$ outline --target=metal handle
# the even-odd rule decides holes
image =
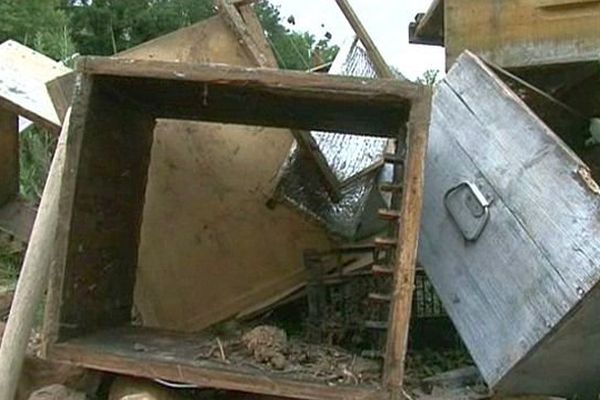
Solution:
[[[463,236],[468,241],[475,241],[480,237],[486,226],[490,218],[490,209],[491,201],[489,201],[475,184],[465,181],[449,189],[444,196],[444,204],[451,217]]]

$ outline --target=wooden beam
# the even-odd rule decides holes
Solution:
[[[242,44],[251,60],[255,62],[257,66],[265,68],[271,67],[269,58],[255,41],[237,8],[227,0],[215,0],[215,4],[224,17],[226,22],[234,32],[241,44]]]
[[[402,197],[401,216],[399,224],[398,241],[395,260],[394,285],[392,292],[393,300],[390,306],[389,323],[386,352],[384,362],[384,385],[392,394],[392,398],[402,398],[402,390],[405,368],[405,361],[414,286],[419,232],[421,218],[424,174],[431,106],[431,96],[429,89],[423,88],[424,94],[412,107],[408,131],[408,152],[404,174],[404,183],[405,189]]]
[[[54,249],[54,235],[58,221],[55,216],[58,211],[58,200],[63,168],[67,124],[65,122],[51,166],[39,209],[30,243],[27,250],[16,289],[11,309],[0,348],[0,399],[10,399],[14,398],[24,359],[26,350],[37,311],[47,284],[48,272],[53,259]]]
[[[418,94],[417,84],[395,80],[380,80],[286,71],[218,66],[196,65],[156,61],[84,57],[79,64],[80,71],[92,75],[98,75],[99,88],[108,92],[117,92],[152,113],[155,118],[166,118],[277,127],[305,130],[319,130],[385,137],[389,137],[407,122],[411,102]],[[149,95],[161,92],[158,99]]]
[[[409,42],[415,44],[442,46],[444,45],[444,0],[434,0],[432,4],[426,13],[417,15],[416,21],[410,24],[409,29]]]
[[[74,87],[75,85],[76,75],[74,72],[65,74],[46,83],[47,90],[56,110],[56,112],[61,122],[64,122],[65,116],[67,111],[71,105]]]
[[[17,196],[19,189],[19,149],[18,126],[18,116],[12,112],[0,107],[0,205],[4,205],[10,200]]]
[[[366,29],[352,8],[347,0],[336,0],[338,5],[357,35],[359,39],[365,48],[369,57],[375,69],[377,74],[380,78],[395,79],[396,77],[386,62]]]

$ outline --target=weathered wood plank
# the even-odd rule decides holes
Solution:
[[[293,92],[295,96],[302,97],[307,96],[316,99],[326,99],[331,97],[362,98],[372,96],[374,103],[386,101],[409,99],[417,100],[419,85],[413,83],[396,80],[380,80],[352,77],[328,75],[295,71],[270,70],[219,65],[219,69],[209,65],[196,65],[158,61],[122,59],[111,57],[83,57],[78,64],[78,70],[84,73],[125,77],[162,79],[177,81],[191,81],[225,83],[229,85],[241,87],[246,86],[251,88],[260,87],[274,93],[286,93]]]
[[[462,56],[435,94],[425,185],[425,200],[419,262],[424,265],[440,297],[488,383],[493,386],[502,381],[506,388],[513,383],[522,388],[535,381],[556,379],[552,387],[564,386],[572,375],[557,367],[551,379],[547,369],[531,368],[517,377],[512,369],[528,354],[541,352],[540,343],[551,335],[557,325],[567,317],[600,277],[597,260],[600,255],[596,238],[600,223],[597,218],[598,196],[579,176],[584,165],[549,128],[483,63],[470,54]],[[489,221],[477,241],[466,241],[444,207],[444,196],[447,190],[466,180],[477,185],[488,200],[492,200]],[[553,359],[563,358],[557,350]]]
[[[0,107],[0,206],[5,204],[10,200],[17,196],[19,191],[19,155],[18,116],[12,112]]]
[[[408,156],[405,165],[403,182],[405,189],[402,194],[401,207],[401,213],[398,224],[397,245],[394,270],[394,283],[388,325],[387,345],[384,364],[384,385],[399,398],[404,380],[404,372],[415,277],[415,273],[423,197],[423,185],[425,164],[431,108],[431,95],[424,88],[421,99],[413,105],[408,130],[407,140]]]
[[[410,43],[417,44],[443,46],[444,44],[445,27],[444,20],[444,0],[434,0],[425,14],[418,20],[410,24],[409,31],[409,39]]]
[[[108,91],[116,91],[144,107],[157,118],[178,119],[303,129],[311,129],[380,136],[390,136],[390,132],[397,132],[407,119],[411,101],[417,98],[417,85],[395,80],[380,80],[258,69],[246,69],[227,66],[214,66],[107,58],[84,58],[80,64],[81,71],[98,76],[98,82]]]
[[[58,77],[69,73],[70,69],[57,62],[14,41],[10,40],[0,44],[0,107],[8,109],[16,114],[21,115],[56,134],[60,132],[61,123],[46,87],[46,83]]]
[[[81,100],[73,106],[65,163],[65,171],[62,181],[57,234],[56,277],[61,282],[52,291],[48,318],[61,325],[60,332],[47,331],[47,337],[66,337],[120,324],[130,320],[133,296],[143,202],[154,124],[154,120],[130,104],[124,104],[100,93],[91,78],[81,82],[82,89]],[[75,264],[78,268],[66,268]]]
[[[489,0],[446,0],[445,5],[445,40],[448,68],[452,65],[463,51],[468,49],[501,66],[507,68],[544,65],[597,60],[600,41],[597,34],[597,27],[600,16],[600,2],[584,0],[522,0],[516,3],[499,3]],[[545,1],[560,2],[558,6],[547,3]]]
[[[181,334],[170,332],[136,328],[123,328],[97,334],[55,345],[50,354],[52,359],[64,361],[89,368],[154,379],[158,378],[178,382],[188,382],[203,387],[217,387],[225,389],[245,392],[312,400],[373,400],[386,398],[385,392],[379,391],[377,387],[346,386],[342,385],[335,386],[294,380],[272,374],[264,373],[240,366],[230,365],[198,359],[197,349],[200,341],[197,334]],[[146,348],[152,351],[137,351],[138,348]]]

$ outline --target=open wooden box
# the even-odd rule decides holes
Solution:
[[[56,238],[56,257],[50,283],[44,332],[45,352],[48,358],[104,371],[193,384],[200,386],[309,399],[386,398],[400,394],[421,211],[422,179],[430,109],[430,94],[427,89],[411,83],[264,70],[110,58],[83,58],[78,65],[79,79],[68,132],[65,167],[61,190]],[[241,366],[200,360],[195,356],[199,338],[197,334],[164,331],[137,326],[132,319],[133,298],[146,179],[156,119],[173,119],[306,129],[334,130],[354,134],[392,137],[407,144],[404,165],[404,189],[394,203],[402,203],[398,219],[394,290],[392,294],[382,383],[376,386],[330,385],[287,378],[283,375],[263,373]]]

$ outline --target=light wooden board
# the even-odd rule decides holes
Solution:
[[[600,1],[574,0],[551,0],[553,4],[550,8],[547,0],[515,0],[508,2],[500,2],[493,0],[445,0],[445,40],[448,69],[462,52],[468,49],[503,67],[518,67],[536,65],[597,60],[599,55],[600,39],[598,32],[598,22],[600,18]]]
[[[600,278],[600,258],[598,198],[592,183],[584,181],[579,174],[583,164],[545,124],[480,61],[469,53],[462,57],[439,87],[435,98],[425,183],[425,200],[420,253],[420,259],[455,324],[488,383],[493,386],[504,378],[508,381],[520,379],[523,387],[535,380],[556,380],[554,388],[576,381],[577,372],[559,368],[552,371],[532,368],[517,377],[511,369],[528,355],[544,351],[539,345],[574,309]],[[444,208],[443,200],[445,192],[462,181],[475,182],[488,197],[493,198],[490,221],[477,242],[466,242]],[[561,359],[563,355],[555,352],[554,359]]]
[[[229,317],[303,282],[302,250],[309,247],[324,248],[330,244],[323,230],[302,219],[297,212],[282,206],[270,211],[265,205],[276,181],[276,175],[294,139],[289,131],[162,120],[157,125],[152,153],[143,220],[136,290],[136,303],[148,325],[168,327],[172,329],[198,330],[221,319]],[[216,16],[204,22],[158,39],[126,52],[122,56],[131,58],[202,63],[215,62],[246,66],[253,65],[235,35],[220,17]]]
[[[70,72],[70,69],[55,61],[15,41],[10,40],[0,44],[0,106],[9,109],[50,130],[56,132],[60,131],[61,121],[46,87],[46,83]]]

